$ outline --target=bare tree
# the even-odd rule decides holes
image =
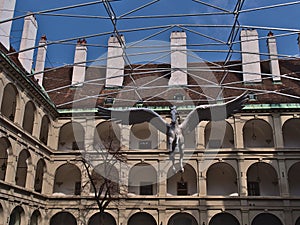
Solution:
[[[89,191],[95,195],[93,195],[99,209],[100,215],[103,215],[111,202],[120,199],[122,192],[121,194],[120,180],[119,173],[117,169],[119,165],[126,162],[126,158],[121,150],[120,144],[110,137],[108,140],[102,140],[97,144],[93,146],[94,151],[91,153],[85,152],[82,158],[82,161],[87,173],[88,181],[85,185],[89,183],[91,187]],[[102,225],[103,222],[100,221]]]

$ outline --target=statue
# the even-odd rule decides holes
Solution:
[[[121,123],[125,125],[132,125],[145,122],[149,122],[150,123],[159,130],[167,135],[167,141],[170,157],[172,161],[173,169],[175,172],[175,154],[180,153],[180,171],[183,172],[184,168],[183,162],[184,148],[184,135],[189,133],[195,129],[200,122],[204,120],[215,121],[219,121],[224,120],[234,113],[240,111],[243,107],[248,95],[245,91],[245,93],[234,99],[225,103],[209,105],[202,105],[198,106],[190,112],[182,123],[181,123],[179,115],[175,106],[170,107],[171,121],[169,125],[159,114],[152,110],[147,108],[133,108],[122,110],[109,109],[98,106],[98,115],[105,119],[110,119]]]

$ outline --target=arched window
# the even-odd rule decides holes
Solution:
[[[103,122],[98,125],[97,126],[94,133],[94,144],[95,148],[104,148],[112,150],[116,150],[120,148],[121,134],[121,130],[119,125],[115,123],[108,121],[104,122]]]
[[[168,225],[180,225],[184,224],[193,225],[198,225],[198,224],[195,218],[191,215],[187,213],[178,213],[174,214],[170,219],[169,218]]]
[[[55,194],[76,195],[80,195],[81,191],[81,172],[77,166],[73,164],[64,164],[57,169],[55,174],[54,187],[54,192]],[[72,176],[69,175],[71,174]]]
[[[157,172],[153,166],[149,164],[145,163],[140,163],[133,166],[130,170],[129,175],[128,188],[128,192],[131,193],[139,195],[155,195],[157,192]]]
[[[288,179],[289,189],[290,195],[300,196],[300,178],[299,174],[300,168],[300,162],[296,162],[298,163],[293,164],[289,170],[288,173]]]
[[[96,166],[92,172],[92,180],[90,190],[91,193],[99,193],[100,188],[103,188],[102,194],[103,193],[107,192],[106,191],[111,194],[118,194],[119,192],[119,173],[115,166],[109,163],[103,163],[97,166]],[[94,183],[95,187],[93,185]]]
[[[49,116],[44,115],[42,119],[41,129],[40,131],[40,135],[39,140],[40,138],[41,142],[47,145],[48,140],[48,136],[49,130],[50,121],[48,117]]]
[[[89,220],[88,225],[104,225],[102,224],[109,225],[116,225],[116,221],[113,217],[113,216],[106,212],[102,213],[97,213],[92,216]]]
[[[16,109],[17,99],[18,92],[14,85],[11,84],[7,84],[4,89],[4,90],[1,107],[1,111],[2,115],[3,115],[9,119],[9,120],[14,121]]]
[[[252,165],[248,168],[247,175],[247,181],[248,195],[251,196],[278,196],[279,194],[278,176],[276,170],[270,165],[266,163],[261,162],[257,162]]]
[[[23,126],[24,130],[32,134],[33,130],[34,123],[35,117],[36,108],[33,102],[32,101],[28,101],[25,107],[25,108],[23,120]]]
[[[60,212],[56,214],[50,219],[50,225],[77,225],[77,222],[74,216],[71,214],[67,212]]]
[[[168,179],[167,180],[167,193],[170,195],[193,195],[198,193],[197,188],[197,178],[196,173],[193,167],[185,163],[184,168],[184,172],[178,172],[174,173],[173,169],[169,168],[167,175]],[[175,164],[176,171],[179,171],[179,164]]]
[[[254,119],[247,121],[243,128],[243,132],[244,146],[247,147],[251,147],[255,148],[260,147],[274,147],[273,134],[271,126],[265,121],[260,119]]]
[[[221,225],[219,224],[226,225],[240,225],[239,221],[232,215],[228,213],[219,213],[217,214],[211,218],[211,221],[210,219],[209,225]]]
[[[288,148],[296,148],[300,147],[300,119],[288,119],[284,124],[282,130],[283,134],[284,146]]]
[[[30,225],[39,225],[41,221],[40,222],[41,218],[41,215],[39,211],[37,210],[35,210],[32,215],[30,219]]]
[[[0,138],[0,180],[2,180],[4,181],[5,179],[7,167],[8,154],[8,150],[11,146],[11,145],[7,138]]]
[[[85,134],[84,129],[82,125],[76,122],[71,122],[62,126],[60,130],[59,139],[58,150],[83,150],[84,148],[84,138]]]
[[[129,218],[128,223],[128,225],[134,225],[138,224],[149,225],[157,225],[157,224],[155,220],[152,215],[149,214],[145,212],[139,212],[134,214]]]
[[[43,182],[45,169],[46,165],[45,166],[45,161],[42,159],[40,159],[37,164],[35,177],[34,188],[35,191],[41,193],[42,191]]]
[[[264,225],[268,224],[277,225],[282,225],[282,223],[280,219],[276,216],[272,214],[268,213],[262,213],[258,215],[253,219],[253,220],[251,224],[252,225]]]
[[[157,149],[158,145],[158,132],[156,128],[149,123],[144,122],[140,124],[136,124],[131,127],[130,138],[130,149]]]
[[[233,148],[234,146],[234,140],[233,129],[231,125],[228,122],[224,121],[214,121],[208,123],[205,128],[205,144],[206,148]]]
[[[9,225],[21,225],[22,223],[24,212],[24,210],[19,206],[17,206],[12,212],[9,219]]]
[[[16,185],[23,187],[27,186],[26,185],[27,174],[28,170],[28,166],[31,162],[30,163],[31,159],[30,153],[26,150],[22,150],[18,157],[17,169],[16,173],[15,182],[16,180]]]
[[[236,172],[232,166],[228,164],[223,162],[218,162],[220,163],[216,163],[209,167],[206,177],[207,185],[207,195],[238,195],[237,176]]]

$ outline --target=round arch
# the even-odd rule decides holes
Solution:
[[[244,147],[255,147],[253,148],[262,147],[274,147],[273,134],[272,128],[269,123],[261,119],[251,119],[245,123],[244,128],[243,126],[243,131]]]
[[[140,212],[133,214],[129,219],[127,225],[134,225],[138,224],[149,225],[157,225],[156,221],[153,216],[148,213],[144,212]]]
[[[240,224],[237,218],[231,214],[226,212],[224,213],[222,212],[217,214],[212,217],[209,223],[209,225],[220,225],[218,224],[227,225],[240,225]]]
[[[99,147],[103,147],[107,149],[119,149],[120,147],[121,133],[121,129],[119,125],[113,122],[109,121],[105,121],[98,124],[94,132],[94,144],[95,148]]]
[[[57,168],[55,175],[54,184],[54,188],[53,192],[58,194],[73,195],[80,195],[81,189],[81,172],[79,168],[75,165],[74,164],[66,163]],[[69,175],[72,174],[72,176]]]
[[[55,215],[51,217],[50,221],[50,225],[77,225],[77,223],[76,219],[71,213],[67,212],[58,212],[60,213],[56,213]]]
[[[22,207],[18,206],[16,207],[15,207],[10,215],[9,221],[9,225],[20,225],[22,224],[24,219],[25,219],[24,216],[24,211]]]
[[[276,216],[270,213],[261,213],[257,215],[253,220],[251,224],[252,225],[264,225],[268,224],[277,225],[283,225],[280,219]]]
[[[147,163],[138,163],[131,168],[129,172],[128,185],[128,192],[131,193],[141,195],[153,195],[157,194],[157,172],[155,168],[151,165]]]
[[[46,146],[48,142],[49,127],[50,125],[50,120],[48,116],[46,115],[44,115],[42,119],[42,121],[41,126],[39,140],[40,138],[41,142],[45,144]]]
[[[183,225],[181,224],[190,225],[198,225],[198,223],[196,219],[191,214],[187,213],[177,213],[173,215],[172,215],[168,222],[168,225]]]
[[[60,128],[59,137],[58,150],[80,150],[84,149],[84,140],[85,132],[83,127],[80,123],[74,122],[69,122],[65,124]]]
[[[8,155],[12,152],[8,152],[11,150],[11,144],[7,138],[2,137],[1,139],[0,137],[0,180],[5,180],[6,173],[8,162]]]
[[[44,174],[46,171],[46,164],[44,160],[43,159],[39,159],[38,163],[37,164],[36,168],[35,172],[36,170],[34,185],[34,189],[35,191],[40,193],[42,192],[42,188],[43,184]]]
[[[234,135],[232,126],[226,121],[212,121],[214,122],[209,122],[206,126],[204,131],[205,137],[205,144],[206,148],[233,148],[234,146]]]
[[[180,172],[178,169],[176,173],[175,174],[171,166],[169,169],[167,175],[167,193],[170,195],[193,195],[198,193],[197,188],[197,177],[195,169],[190,165],[185,163],[184,168],[184,172]],[[179,163],[175,164],[175,168],[179,168]]]
[[[37,210],[35,210],[31,216],[30,221],[30,225],[39,225],[41,222],[41,213]]]
[[[219,162],[212,164],[208,169],[207,174],[206,172],[207,191],[207,195],[238,195],[237,174],[235,170],[232,166],[227,163],[223,162]]]
[[[28,150],[25,149],[21,151],[18,157],[18,160],[16,174],[15,179],[16,185],[23,187],[27,186],[26,185],[27,176],[28,170],[28,166],[31,165],[31,156]]]
[[[2,100],[1,107],[1,114],[8,118],[9,120],[14,121],[17,103],[18,92],[16,87],[12,84],[10,83],[5,86]]]
[[[278,175],[274,167],[271,165],[267,163],[261,162],[256,162],[249,167],[247,171],[247,175],[248,193],[249,196],[278,196],[279,194]]]
[[[106,188],[105,182],[113,182],[111,183],[110,184],[110,191],[109,189],[110,194],[118,194],[119,192],[119,173],[116,167],[110,163],[104,163],[97,165],[93,170],[91,176],[98,193],[99,189],[104,186],[103,192],[107,191],[106,190],[105,186]],[[96,192],[92,184],[89,191],[92,193]]]
[[[131,127],[130,132],[130,144],[129,148],[132,149],[157,149],[158,145],[158,130],[152,125],[150,123],[144,122],[145,123],[136,124]]]
[[[23,119],[23,126],[24,130],[31,134],[32,134],[35,120],[36,108],[36,107],[32,101],[28,101],[25,106],[25,109]]]
[[[300,146],[300,137],[299,139],[300,133],[300,119],[293,118],[288,120],[283,124],[282,130],[284,143],[284,147],[291,148],[296,148]]]
[[[290,195],[299,196],[300,194],[300,179],[299,175],[300,167],[300,162],[297,162],[290,167],[288,171],[288,179],[289,189]]]
[[[88,225],[104,225],[102,224],[109,225],[117,225],[116,222],[115,218],[110,214],[106,212],[102,213],[99,213],[99,212],[95,214],[89,219]]]

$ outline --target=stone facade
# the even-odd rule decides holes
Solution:
[[[173,173],[166,146],[166,136],[149,125],[143,124],[138,127],[112,124],[95,115],[91,112],[55,113],[53,105],[43,103],[31,90],[35,85],[24,77],[17,79],[15,73],[23,74],[14,70],[7,63],[1,64],[0,89],[1,114],[0,119],[0,180],[1,189],[0,194],[0,224],[28,224],[55,225],[63,218],[65,224],[96,224],[98,212],[81,158],[84,152],[96,152],[92,144],[98,141],[104,141],[103,133],[112,131],[120,140],[121,151],[128,157],[126,165],[115,165],[120,184],[125,187],[115,198],[106,211],[105,222],[111,224],[135,224],[142,221],[151,224],[176,224],[180,221],[186,224],[221,224],[217,221],[224,221],[234,224],[262,224],[258,221],[271,221],[275,224],[299,224],[300,210],[300,181],[297,173],[300,168],[299,150],[300,118],[299,106],[295,105],[294,109],[276,109],[271,107],[264,110],[258,109],[244,110],[232,116],[220,127],[225,126],[221,149],[214,149],[215,140],[210,137],[214,125],[207,121],[202,121],[188,139],[190,142],[185,153],[185,173]],[[91,159],[95,164],[102,164],[101,157]],[[150,143],[151,148],[145,148],[145,143]],[[37,89],[37,93],[42,96],[41,90]],[[142,188],[146,182],[147,189]]]

